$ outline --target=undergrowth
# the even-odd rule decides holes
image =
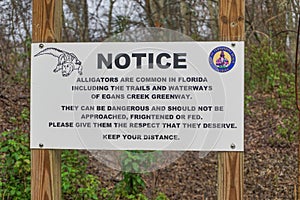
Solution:
[[[10,118],[10,122],[15,124],[16,129],[4,131],[0,135],[0,170],[0,199],[11,200],[23,200],[30,199],[30,173],[31,169],[30,162],[29,134],[25,132],[18,127],[25,123],[28,123],[29,119],[29,111],[25,108],[19,116]],[[97,177],[86,173],[88,161],[87,156],[77,151],[71,151],[65,150],[62,154],[62,191],[63,199],[97,199],[100,195],[100,182]]]
[[[62,189],[63,199],[77,200],[81,199],[94,200],[100,199],[111,200],[119,199],[130,200],[148,200],[148,198],[143,194],[146,184],[142,178],[141,174],[143,174],[140,167],[152,162],[154,158],[145,154],[138,154],[126,150],[122,156],[123,179],[111,190],[106,188],[101,188],[99,177],[87,173],[88,159],[88,155],[75,150],[64,150],[62,153],[62,165],[61,169]],[[25,127],[24,132],[24,124],[29,123],[29,111],[26,107],[18,117],[11,117],[10,121],[16,128],[0,133],[0,199],[11,200],[25,200],[30,199],[31,186],[30,185],[31,178],[30,177],[31,168],[30,163],[30,158],[29,135]],[[154,200],[168,200],[165,194],[158,192]]]
[[[143,174],[148,174],[147,169],[155,162],[157,158],[161,153],[160,151],[152,151],[152,152],[137,150],[133,150],[131,151],[123,151],[121,158],[121,166],[123,178],[120,182],[116,184],[112,190],[104,189],[102,191],[102,195],[105,199],[110,200],[120,199],[121,200],[148,200],[149,198],[143,193],[146,188],[146,184],[142,177]],[[158,190],[154,191],[155,197],[150,199],[157,200],[168,200],[168,197],[163,193]]]
[[[246,48],[245,79],[245,113],[251,115],[251,111],[248,106],[251,102],[255,100],[254,94],[259,94],[264,97],[266,109],[280,115],[279,121],[275,131],[278,136],[276,140],[282,140],[288,143],[295,141],[295,134],[299,127],[298,123],[295,99],[295,80],[294,71],[287,60],[286,53],[278,51],[263,43],[258,46],[256,45],[250,45]]]

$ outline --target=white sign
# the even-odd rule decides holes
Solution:
[[[244,95],[244,42],[151,42],[119,43],[54,43],[32,44],[31,89],[31,148],[68,149],[139,150],[185,150],[208,151],[243,151],[243,137],[244,123],[243,119]]]

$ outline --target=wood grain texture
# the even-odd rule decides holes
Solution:
[[[243,172],[244,164],[243,160],[245,155],[241,152],[221,152],[218,157],[219,161],[218,166],[218,200],[243,200],[243,180],[244,176]],[[245,30],[245,0],[219,0],[219,39],[223,41],[229,41],[231,40],[240,41],[244,40]]]
[[[31,200],[61,200],[61,150],[31,150]],[[62,20],[62,0],[33,0],[33,11],[32,40],[34,42],[56,42],[61,40]]]
[[[245,0],[219,0],[219,39],[223,41],[227,41],[232,40],[240,41],[244,40],[245,30]]]
[[[32,169],[31,176],[31,200],[61,200],[61,150],[31,150],[31,171]]]
[[[223,153],[219,153],[219,157],[218,184],[218,199],[221,200],[242,200],[243,198],[243,153],[239,152],[221,152]]]
[[[33,0],[33,11],[32,15],[33,17],[32,34],[32,38],[33,42],[57,42],[61,40],[62,24],[62,0]]]

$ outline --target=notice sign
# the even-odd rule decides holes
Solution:
[[[185,150],[208,151],[243,151],[244,64],[244,42],[139,42],[133,43],[113,42],[111,43],[54,43],[32,44],[31,73],[31,148],[70,149],[133,150]]]

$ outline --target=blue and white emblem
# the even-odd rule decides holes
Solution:
[[[233,51],[229,48],[224,46],[220,46],[212,50],[209,56],[209,62],[211,67],[216,71],[222,73],[230,71],[234,66],[236,62],[236,57]]]

